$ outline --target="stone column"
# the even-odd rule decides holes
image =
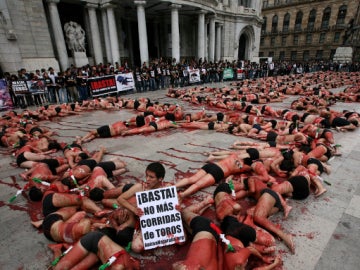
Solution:
[[[102,17],[102,22],[104,35],[106,54],[107,62],[110,62],[112,59],[111,49],[110,42],[109,32],[107,14],[106,9],[102,9],[101,13]]]
[[[216,25],[216,45],[215,56],[215,60],[218,61],[221,59],[221,45],[222,47],[221,40],[221,36],[222,24],[218,23]]]
[[[198,15],[198,59],[202,58],[202,60],[204,60],[205,48],[205,17],[206,11],[200,11]]]
[[[144,5],[146,4],[146,1],[134,1],[134,2],[137,6],[137,14],[138,26],[139,44],[140,50],[141,66],[145,61],[148,65],[149,62],[148,43],[147,35],[146,22],[146,21]]]
[[[112,57],[111,61],[114,65],[117,61],[120,65],[120,57],[119,46],[117,30],[116,26],[116,22],[114,14],[114,8],[115,6],[110,4],[105,6],[107,9],[106,8],[108,26],[109,32],[109,36],[111,52]]]
[[[181,8],[181,5],[173,4],[170,5],[171,9],[171,24],[172,44],[172,58],[175,58],[177,63],[180,62],[180,43],[179,28],[179,24],[178,9]]]
[[[101,45],[99,28],[98,23],[96,12],[96,7],[99,5],[90,4],[92,3],[87,3],[86,8],[87,6],[89,17],[90,25],[92,41],[94,54],[94,61],[96,65],[103,62],[103,57]]]
[[[66,45],[63,32],[63,27],[62,27],[58,11],[57,4],[60,0],[47,0],[49,11],[52,29],[52,31],[54,35],[55,40],[55,44],[57,51],[60,66],[61,70],[65,71],[69,66],[67,50],[66,49]]]
[[[214,62],[215,58],[215,16],[211,16],[213,17],[210,17],[210,21],[209,25],[210,27],[209,39],[209,61]]]

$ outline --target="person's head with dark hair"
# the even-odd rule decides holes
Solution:
[[[228,130],[229,134],[233,134],[234,133],[234,129],[238,126],[235,124],[231,124],[228,128]],[[236,129],[235,132],[237,131]]]
[[[166,113],[165,115],[165,119],[171,121],[175,121],[175,114],[173,113]]]
[[[320,121],[320,126],[324,128],[331,128],[331,125],[329,119],[324,119]]]
[[[89,193],[89,198],[94,201],[96,202],[101,201],[104,197],[104,190],[100,188],[96,187],[92,189],[91,189]]]
[[[62,148],[60,144],[58,142],[54,141],[50,141],[48,146],[48,150],[53,150],[53,149],[57,150],[61,150]]]
[[[145,119],[143,115],[138,115],[137,117],[136,115],[136,119],[135,122],[136,120],[136,125],[137,127],[141,127],[145,125]]]
[[[78,154],[78,157],[82,159],[80,160],[84,160],[89,158],[89,155],[84,152],[82,152]]]
[[[143,113],[144,117],[145,117],[149,115],[154,115],[154,113],[150,111],[146,111]]]
[[[37,201],[41,201],[43,197],[43,192],[38,188],[34,186],[30,188],[29,192],[29,196],[30,200],[37,202]]]
[[[63,178],[61,181],[62,184],[66,186],[70,189],[72,189],[76,187],[74,181],[70,178],[72,177],[65,177],[67,178]]]
[[[358,123],[359,124],[357,119],[352,118],[354,119],[349,119],[349,122],[355,126],[358,127]]]
[[[159,162],[153,162],[148,165],[146,169],[146,172],[151,171],[149,172],[154,172],[157,178],[162,179],[164,178],[165,174],[165,167]]]
[[[280,164],[279,168],[284,171],[289,172],[290,172],[294,169],[294,165],[293,161],[288,159],[284,159]]]

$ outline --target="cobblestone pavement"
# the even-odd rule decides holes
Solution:
[[[293,234],[296,247],[296,254],[292,256],[282,242],[278,242],[278,252],[282,254],[283,262],[283,269],[309,270],[314,269],[359,269],[360,259],[358,253],[360,249],[360,193],[358,167],[360,163],[360,131],[340,133],[334,131],[336,143],[341,144],[342,155],[331,161],[332,173],[323,177],[332,186],[326,186],[329,191],[319,198],[311,196],[305,201],[287,201],[293,208],[287,220],[282,220],[282,213],[272,217],[273,221],[281,223],[284,229]],[[146,165],[153,161],[160,161],[165,165],[167,173],[165,177],[166,181],[174,181],[194,172],[205,163],[204,152],[219,149],[227,149],[238,137],[206,130],[186,130],[172,129],[151,134],[105,139],[97,139],[85,145],[90,151],[97,150],[101,144],[109,150],[104,159],[119,157],[127,162],[129,171],[117,180],[132,181],[143,179]],[[22,170],[11,165],[15,159],[4,149],[0,149],[0,227],[1,231],[0,252],[0,269],[45,269],[50,265],[52,253],[47,246],[50,242],[30,224],[30,218],[41,219],[41,213],[37,210],[30,213],[30,209],[39,209],[41,205],[27,202],[26,194],[20,196],[10,205],[7,200],[25,183],[20,179],[19,174]],[[66,117],[43,122],[43,125],[57,131],[59,141],[71,142],[77,135],[81,136],[90,130],[105,124],[109,124],[121,119],[126,120],[135,114],[131,111],[122,110],[111,112],[99,111],[82,113],[78,116]],[[138,257],[142,262],[142,269],[169,269],[175,257],[185,256],[184,249],[172,246],[145,253]],[[165,97],[166,90],[159,90],[154,92],[126,94],[130,97],[146,96],[153,100],[164,102],[177,102],[191,112],[199,109],[179,101]],[[193,196],[194,202],[199,201],[214,190],[212,186]],[[333,109],[359,109],[358,104],[338,103]],[[281,103],[271,105],[278,108],[288,108],[291,99]],[[207,215],[212,215],[210,209]]]

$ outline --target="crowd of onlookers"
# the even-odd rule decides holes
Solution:
[[[360,63],[342,63],[320,61],[314,62],[289,62],[285,61],[273,62],[264,61],[260,63],[245,61],[229,61],[223,60],[216,62],[209,62],[200,58],[199,60],[190,59],[184,60],[179,63],[170,58],[161,58],[152,60],[149,64],[145,63],[141,66],[133,67],[126,61],[121,65],[118,63],[110,64],[87,65],[79,68],[72,65],[67,70],[58,72],[51,67],[38,69],[33,72],[29,72],[24,68],[20,69],[17,74],[12,74],[5,72],[3,76],[7,82],[12,102],[15,107],[20,107],[24,108],[28,105],[37,105],[73,102],[86,100],[92,95],[87,83],[87,78],[123,73],[133,73],[134,84],[134,88],[137,92],[156,91],[154,90],[188,86],[192,83],[214,83],[226,80],[233,81],[231,80],[253,79],[271,76],[306,73],[320,71],[341,71],[352,72],[360,70]],[[15,95],[11,86],[11,81],[26,80],[30,94]],[[192,82],[189,75],[192,70],[197,70],[200,78],[196,82]],[[224,69],[233,71],[231,75],[224,76]]]

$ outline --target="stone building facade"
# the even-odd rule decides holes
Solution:
[[[262,26],[259,57],[273,57],[274,60],[297,61],[303,61],[332,60],[337,48],[341,46],[352,46],[352,40],[355,35],[348,36],[348,31],[352,24],[356,23],[355,18],[359,16],[359,1],[329,0],[264,0],[262,4],[262,16],[264,21]]]
[[[201,58],[209,61],[224,60],[252,60],[258,56],[262,21],[261,12],[261,1],[253,0],[123,0],[119,1],[111,0],[0,0],[0,63],[2,71],[14,72],[21,68],[26,68],[29,72],[38,68],[51,66],[58,70],[64,70],[72,64],[89,62],[89,64],[127,62],[134,65],[139,65],[152,59],[162,57],[168,57],[175,58],[177,62],[190,57],[197,59]],[[65,23],[78,26],[64,29]]]

